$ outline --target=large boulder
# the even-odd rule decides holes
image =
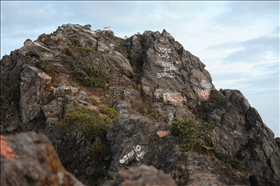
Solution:
[[[175,182],[170,175],[165,174],[163,171],[158,170],[152,166],[141,165],[141,166],[133,168],[128,169],[130,170],[125,170],[119,171],[117,175],[115,180],[109,181],[104,184],[104,186],[116,186],[120,185],[124,186],[128,186],[135,185],[133,186],[152,185],[161,185],[176,186]]]
[[[17,186],[36,186],[49,185],[66,186],[70,185],[77,186],[83,186],[83,184],[79,181],[70,173],[64,169],[57,154],[56,153],[52,144],[45,135],[41,134],[37,134],[34,132],[30,132],[26,133],[21,133],[14,135],[5,136],[1,136],[1,186],[11,186],[9,185]]]

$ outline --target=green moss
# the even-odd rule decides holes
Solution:
[[[103,117],[101,117],[97,111],[86,108],[75,108],[67,112],[66,116],[60,123],[62,127],[66,127],[69,125],[74,125],[83,132],[87,135],[96,138],[105,139],[106,137],[107,131],[110,126],[110,122],[107,118]]]
[[[96,106],[99,105],[99,102],[94,98],[91,99],[92,104]]]
[[[106,108],[104,112],[106,115],[112,119],[114,119],[120,116],[119,115],[119,114],[117,110],[113,108]]]
[[[54,62],[51,60],[39,60],[36,64],[36,66],[40,68],[44,71],[48,73],[51,72],[55,71],[54,70]]]

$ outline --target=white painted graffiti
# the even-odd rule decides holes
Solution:
[[[168,77],[173,78],[175,77],[175,73],[174,72],[176,69],[176,67],[175,67],[173,62],[159,61],[164,69],[163,68],[163,72],[161,72],[157,73],[157,78]],[[160,53],[159,55],[161,58],[168,59],[170,58],[169,54],[171,53],[171,49],[169,48],[164,48],[158,47],[158,52]],[[177,60],[175,63],[178,64]]]
[[[168,71],[172,71],[177,69],[176,68],[173,64],[172,62],[163,62],[162,60],[162,67],[164,67],[164,72]]]
[[[157,78],[165,77],[169,77],[174,78],[175,76],[175,75],[172,71],[172,73],[163,72],[161,73],[157,73]]]
[[[169,48],[164,48],[158,47],[158,51],[160,52],[159,56],[163,58],[170,58],[169,53],[171,53],[171,49]]]
[[[139,160],[144,158],[142,157],[146,154],[145,153],[144,151],[141,151],[141,146],[137,145],[135,148],[133,145],[134,150],[131,151],[121,159],[120,160],[119,162],[121,163],[125,163],[126,162],[136,154],[136,160],[139,161],[141,161]]]

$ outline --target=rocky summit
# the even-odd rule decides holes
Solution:
[[[138,33],[130,37],[122,38],[115,36],[111,30],[91,30],[90,25],[64,24],[51,34],[42,34],[34,41],[27,39],[21,48],[13,51],[1,59],[1,134],[7,141],[2,140],[9,145],[7,152],[1,152],[1,179],[3,185],[18,185],[20,179],[27,178],[21,185],[85,185],[89,186],[104,185],[176,185],[180,186],[215,185],[249,185],[252,180],[260,185],[280,185],[280,147],[279,138],[274,139],[274,134],[265,124],[256,109],[250,106],[249,102],[239,90],[222,89],[217,90],[212,83],[211,76],[200,59],[189,52],[169,33],[165,29],[161,32],[146,31],[142,34]],[[57,154],[62,164],[53,165],[53,160],[49,158]]]

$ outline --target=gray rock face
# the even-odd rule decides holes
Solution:
[[[182,45],[175,41],[171,35],[164,30],[161,34],[158,32],[145,31],[143,35],[139,36],[134,36],[130,38],[132,44],[128,46],[128,51],[130,55],[130,59],[135,60],[135,63],[139,63],[143,66],[140,67],[142,74],[140,78],[143,93],[146,100],[153,102],[153,104],[157,104],[157,102],[163,102],[174,105],[180,106],[184,106],[188,108],[194,108],[200,100],[200,93],[203,89],[209,91],[214,88],[210,74],[204,69],[205,65],[196,57],[189,53],[188,51],[184,50]]]
[[[20,100],[20,104],[22,116],[23,127],[25,127],[24,123],[25,124],[26,124],[32,120],[40,117],[41,111],[40,102],[41,102],[40,98],[43,97],[42,92],[46,84],[50,83],[51,79],[51,77],[46,74],[41,70],[35,67],[29,66],[24,66],[24,68],[21,74],[21,84],[20,89],[21,95]]]
[[[40,35],[36,41],[26,40],[23,47],[2,58],[1,63],[1,83],[6,95],[1,97],[6,103],[4,120],[1,124],[1,133],[7,134],[25,131],[34,131],[46,134],[52,142],[66,168],[86,184],[93,182],[101,184],[108,175],[115,177],[118,171],[143,164],[152,165],[158,169],[170,174],[178,185],[199,185],[203,183],[212,182],[218,185],[223,184],[247,184],[248,175],[255,174],[263,185],[279,185],[280,175],[280,160],[279,139],[274,140],[273,132],[263,122],[256,109],[252,108],[246,98],[237,90],[223,90],[217,91],[212,83],[211,76],[200,59],[189,52],[166,31],[158,32],[146,31],[142,34],[138,33],[126,39],[119,38],[108,32],[99,30],[93,31],[86,27],[75,24],[66,24],[61,26],[53,33]],[[248,169],[243,171],[237,170],[225,171],[220,164],[213,160],[192,152],[184,152],[177,146],[175,138],[170,132],[170,126],[174,118],[181,120],[193,119],[196,123],[209,122],[214,123],[214,128],[209,138],[209,143],[216,153],[228,154],[237,159]],[[114,120],[112,128],[108,131],[107,139],[110,144],[112,154],[106,152],[101,159],[89,159],[88,152],[94,145],[95,149],[99,145],[92,141],[93,137],[86,137],[85,132],[61,128],[61,122],[71,110],[78,107],[94,110],[103,115],[113,116],[105,108],[110,107],[116,109],[120,116]],[[105,162],[97,166],[96,162]],[[232,178],[230,174],[240,176]]]

